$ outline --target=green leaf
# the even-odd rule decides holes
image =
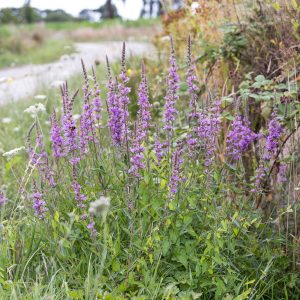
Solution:
[[[163,255],[165,256],[169,250],[170,248],[170,242],[167,240],[166,240],[163,245]]]
[[[150,153],[150,154],[152,158],[153,158],[156,163],[158,163],[158,160],[156,156],[152,150]]]
[[[259,76],[255,77],[255,81],[259,82],[263,82],[265,79],[266,78],[262,75],[257,75]]]
[[[178,261],[182,263],[186,269],[187,271],[188,269],[188,262],[186,256],[187,255],[181,254],[182,255],[178,256],[177,255]]]
[[[280,5],[277,3],[271,3],[271,4],[276,10],[280,10]]]
[[[13,165],[15,165],[19,162],[21,161],[21,157],[17,156],[13,158],[10,162],[6,163],[6,171],[5,173],[11,169]]]
[[[231,116],[226,116],[226,120],[227,119],[232,121],[235,120],[235,117]]]
[[[179,85],[180,90],[185,91],[189,88],[189,87],[188,83],[184,82],[180,82]]]

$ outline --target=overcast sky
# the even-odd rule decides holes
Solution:
[[[74,16],[78,16],[79,12],[83,9],[94,9],[98,8],[106,2],[106,0],[31,0],[31,6],[42,10],[47,9],[55,10],[56,9],[62,9]],[[136,19],[139,17],[142,6],[142,0],[127,0],[125,5],[122,0],[112,0],[112,3],[116,5],[120,16],[125,19]],[[0,8],[11,7],[19,7],[24,6],[25,0],[0,0]]]

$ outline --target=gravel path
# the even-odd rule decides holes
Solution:
[[[82,58],[88,70],[97,58],[103,63],[105,63],[105,56],[107,55],[110,61],[118,60],[121,56],[122,42],[106,42],[104,43],[75,43],[76,48],[79,53],[75,53],[70,56],[63,56],[60,61],[43,65],[30,65],[19,67],[0,70],[0,105],[26,98],[35,95],[38,86],[43,85],[50,86],[53,82],[66,80],[69,77],[82,71],[80,59]],[[150,54],[155,50],[153,45],[148,43],[128,42],[125,44],[127,49],[126,54],[127,59],[131,56],[138,56]],[[13,81],[9,83],[7,79],[12,77]]]

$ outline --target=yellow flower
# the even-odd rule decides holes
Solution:
[[[10,83],[14,80],[12,78],[8,78],[8,82]]]
[[[127,72],[129,75],[131,74],[132,70],[130,69],[128,69]]]

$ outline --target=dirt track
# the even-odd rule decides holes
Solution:
[[[62,57],[60,61],[43,65],[30,65],[19,67],[0,70],[0,105],[15,101],[35,95],[38,87],[42,85],[50,86],[52,82],[65,80],[69,77],[82,71],[80,60],[81,58],[84,60],[85,64],[88,69],[93,65],[96,59],[100,59],[101,63],[105,63],[105,56],[107,55],[111,62],[121,57],[122,42],[106,42],[104,43],[79,43],[75,44],[76,48],[79,53],[74,54],[69,57]],[[148,43],[128,42],[126,43],[127,49],[126,53],[127,59],[131,56],[149,55],[155,50],[153,45]],[[9,83],[7,79],[12,77],[13,81]]]

